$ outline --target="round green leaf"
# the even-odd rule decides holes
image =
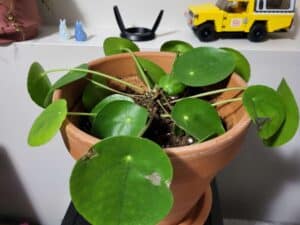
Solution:
[[[82,102],[86,110],[90,111],[96,104],[106,97],[111,94],[111,92],[107,90],[92,83],[88,83],[85,88],[83,92],[82,98]],[[107,84],[107,83],[106,79],[98,76],[93,76],[92,79],[98,82],[103,84]]]
[[[177,80],[176,80],[174,76],[170,75],[169,76],[165,76],[161,78],[159,82],[159,86],[163,89],[163,91],[167,93],[167,94],[172,96],[177,95],[183,92],[186,86]]]
[[[247,82],[249,81],[250,77],[250,71],[251,73],[250,65],[246,57],[240,52],[234,49],[230,48],[222,48],[222,49],[231,53],[235,59],[235,67],[234,71],[239,75]]]
[[[263,142],[267,145],[273,147],[282,145],[286,143],[293,138],[296,133],[298,129],[299,123],[299,112],[296,100],[295,99],[292,92],[287,83],[283,78],[277,90],[277,92],[281,98],[283,103],[285,107],[286,114],[286,118],[279,130],[272,137],[268,139]]]
[[[28,144],[32,146],[39,146],[44,144],[50,141],[55,135],[59,130],[61,126],[67,115],[67,105],[66,100],[62,99],[54,102],[49,105],[35,120],[29,133],[28,140]]]
[[[135,224],[144,225],[152,225],[156,224],[166,216],[172,207],[173,200],[169,185],[172,178],[172,166],[165,152],[158,145],[151,141],[141,138],[124,136],[122,137],[114,137],[106,139],[100,142],[93,147],[94,154],[90,157],[78,161],[73,169],[70,181],[70,189],[72,201],[75,207],[84,218],[90,223],[94,225],[131,225]]]
[[[130,50],[134,52],[139,50],[138,46],[136,44],[129,40],[124,38],[115,37],[106,38],[103,44],[104,52],[106,56],[120,53],[124,53],[124,48],[130,49]]]
[[[276,91],[269,87],[261,85],[254,85],[256,86],[251,86],[246,89],[243,95],[243,103],[250,117],[257,126],[259,135],[263,139],[267,139],[274,135],[278,130],[281,126],[285,119],[285,107],[283,102],[281,98]]]
[[[137,57],[142,67],[145,72],[145,73],[151,80],[153,82],[156,84],[158,84],[160,79],[165,76],[166,76],[166,72],[158,65],[149,60],[145,59],[141,57]]]
[[[58,89],[66,85],[76,81],[83,78],[87,75],[87,72],[79,71],[70,70],[69,72],[62,77],[57,81],[55,83],[53,86],[53,89]],[[79,66],[74,69],[81,69],[88,70],[88,66],[87,64],[83,64]]]
[[[197,99],[186,99],[176,103],[176,104],[173,108],[171,115],[176,124],[177,125],[199,141],[201,142],[209,138],[214,136],[223,134],[225,131],[222,124],[221,120],[216,110],[212,105],[207,102],[203,100]]]
[[[195,87],[211,85],[223,80],[229,76],[234,71],[235,65],[235,60],[232,54],[224,50],[211,47],[198,47],[200,48],[195,48],[177,58],[174,64],[173,73],[176,79],[186,85]]]
[[[126,101],[133,102],[135,101],[131,98],[127,96],[125,96],[118,94],[114,94],[105,98],[101,101],[92,109],[91,113],[97,114],[108,104],[114,101],[117,101],[121,100]],[[90,117],[92,123],[94,121],[95,117]]]
[[[34,62],[31,66],[28,73],[27,82],[27,89],[30,96],[33,101],[38,105],[44,108],[48,106],[44,104],[45,100],[46,97],[51,88],[51,83],[47,75],[45,73],[44,75],[44,70],[42,66],[37,62]]]
[[[174,52],[180,55],[189,51],[193,49],[193,46],[190,44],[186,42],[178,40],[171,40],[166,42],[161,46],[160,51],[173,52]]]
[[[113,101],[105,106],[101,111],[96,117],[92,126],[92,133],[102,138],[125,135],[132,136],[137,136],[141,135],[144,128],[145,128],[148,116],[148,111],[144,108],[134,103],[127,101]]]

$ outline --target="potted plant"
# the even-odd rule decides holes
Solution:
[[[33,63],[29,70],[27,87],[32,100],[45,109],[35,121],[29,133],[28,142],[30,146],[37,146],[47,143],[60,129],[65,143],[71,154],[77,161],[70,179],[70,190],[73,203],[81,215],[92,224],[158,224],[162,225],[181,224],[203,224],[208,214],[211,203],[209,184],[213,178],[238,152],[251,119],[257,127],[259,136],[267,146],[279,146],[289,141],[298,130],[299,114],[297,104],[287,83],[283,79],[277,90],[261,85],[245,86],[250,77],[250,67],[245,57],[235,49],[206,47],[194,48],[183,41],[170,41],[162,45],[161,52],[138,52],[139,48],[133,42],[120,38],[107,38],[103,46],[106,57],[69,69],[57,69],[45,71],[39,63]],[[47,75],[54,72],[65,72],[67,73],[52,85]]]

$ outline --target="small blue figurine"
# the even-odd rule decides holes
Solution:
[[[59,28],[59,35],[62,40],[69,40],[71,37],[71,35],[66,25],[66,19],[60,19]]]
[[[87,39],[87,35],[83,29],[81,21],[76,21],[75,26],[75,37],[76,41],[86,41]]]

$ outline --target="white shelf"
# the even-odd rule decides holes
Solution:
[[[173,40],[181,40],[189,42],[194,46],[202,46],[229,47],[239,49],[242,51],[278,51],[280,52],[285,51],[300,52],[300,32],[298,27],[299,15],[298,15],[293,28],[290,32],[284,33],[275,33],[269,34],[269,37],[267,41],[259,43],[254,43],[245,38],[242,39],[222,38],[216,41],[207,43],[199,41],[190,28],[187,26],[180,30],[164,30],[158,29],[156,38],[151,41],[141,42],[137,42],[138,46],[143,49],[153,50],[158,49],[164,41]],[[57,30],[57,27],[42,27],[39,37],[28,41],[15,43],[19,46],[26,45],[64,46],[98,47],[102,46],[104,39],[111,36],[119,36],[120,32],[117,27],[113,28],[105,28],[97,30],[97,32],[87,31],[89,37],[86,42],[78,42],[73,39],[67,40],[60,40]]]

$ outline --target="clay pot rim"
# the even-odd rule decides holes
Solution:
[[[249,126],[251,121],[247,113],[234,126],[223,134],[219,136],[201,143],[198,143],[190,145],[177,147],[165,148],[166,151],[170,157],[175,156],[187,156],[191,157],[195,154],[207,155],[214,154],[220,150],[219,146],[229,145],[233,141],[233,137],[237,136],[245,130]],[[72,134],[78,137],[82,140],[84,140],[92,146],[101,139],[95,137],[81,130],[72,123],[67,117],[64,122],[64,126],[68,127],[68,132],[74,133]],[[111,61],[118,60],[130,57],[130,53],[124,53],[120,54],[117,54],[96,59],[88,63],[89,67],[96,65],[100,63],[105,63]],[[134,53],[138,56],[160,56],[170,56],[174,57],[175,53],[165,52],[144,51]],[[55,90],[53,100],[58,100],[61,96],[62,90]],[[235,77],[242,86],[246,85],[245,81],[241,78],[235,74]],[[211,148],[212,144],[216,148]]]

